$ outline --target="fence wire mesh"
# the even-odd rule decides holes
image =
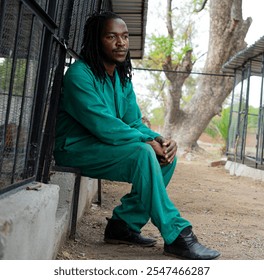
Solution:
[[[43,26],[33,15],[31,10],[25,5],[20,5],[19,1],[6,1],[5,14],[3,18],[2,38],[0,44],[0,146],[1,157],[0,166],[0,187],[19,182],[25,178],[26,161],[28,150],[28,144],[30,136],[30,127],[33,109],[35,84],[37,80],[38,59],[40,54],[41,37],[40,36]]]

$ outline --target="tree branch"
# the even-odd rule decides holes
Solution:
[[[194,12],[198,13],[202,11],[205,7],[208,1],[209,0],[204,0],[204,1],[201,6],[200,9],[195,9]]]
[[[242,17],[242,0],[233,0],[232,6],[231,9],[231,21],[232,19],[231,25],[229,31],[232,32],[234,31],[239,23],[239,22],[243,20]]]
[[[172,7],[171,9],[172,0],[167,0],[167,11],[166,15],[167,21],[167,27],[168,33],[171,39],[172,37],[173,39],[174,34],[172,26],[172,9],[171,11]]]
[[[238,21],[242,20],[242,0],[233,0],[231,11],[231,17],[233,20],[234,21]]]

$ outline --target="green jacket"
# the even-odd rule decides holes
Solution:
[[[128,143],[139,142],[145,142],[153,139],[159,135],[142,123],[140,110],[137,104],[135,95],[131,81],[128,82],[125,87],[122,87],[117,71],[115,71],[115,86],[114,88],[111,79],[107,76],[106,81],[103,82],[96,78],[87,64],[83,60],[79,60],[70,66],[65,75],[63,83],[63,87],[59,110],[56,125],[56,131],[55,152],[72,151],[81,152],[83,145],[94,145],[99,141],[108,145],[124,145]]]

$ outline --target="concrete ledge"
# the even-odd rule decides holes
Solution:
[[[225,169],[230,171],[230,175],[242,176],[249,177],[256,180],[264,181],[264,171],[250,167],[240,163],[236,163],[231,161],[227,161],[225,165]]]
[[[71,223],[72,209],[73,191],[74,189],[75,173],[61,172],[56,171],[51,175],[50,179],[50,183],[55,184],[60,186],[58,207],[56,215],[55,236],[56,236],[54,248],[54,252],[53,259],[55,259],[58,251],[60,247],[68,236]],[[80,220],[85,211],[91,206],[92,201],[98,190],[97,185],[97,180],[82,176],[81,178],[79,200],[77,220]]]
[[[69,229],[71,221],[72,201],[75,175],[72,173],[66,173],[56,172],[51,177],[51,184],[31,184],[24,186],[18,190],[8,193],[0,197],[0,260],[44,260],[55,259],[60,246],[68,236]],[[97,191],[97,180],[82,176],[81,181],[78,214],[79,220],[85,211],[90,205]]]
[[[62,186],[60,189],[59,202],[57,214],[58,218],[62,216],[67,212],[69,217],[71,215],[71,211],[73,192],[75,177],[75,173],[61,172],[57,171],[51,175],[50,183],[57,185]],[[97,193],[98,188],[97,185],[97,179],[94,179],[87,177],[82,176],[81,179],[79,199],[78,215],[78,219],[80,219],[87,208],[90,207],[92,201],[94,197]]]
[[[0,259],[12,260],[17,259],[50,259],[53,257],[55,234],[54,230],[56,221],[56,214],[59,196],[59,186],[39,184],[38,186],[38,190],[26,190],[26,188],[4,197],[0,201]]]

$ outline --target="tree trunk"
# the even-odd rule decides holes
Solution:
[[[200,136],[213,117],[221,112],[222,104],[231,91],[233,83],[233,78],[220,76],[222,65],[232,56],[240,50],[246,47],[244,40],[251,22],[251,17],[244,21],[242,17],[242,0],[210,0],[210,26],[209,43],[207,57],[203,71],[205,73],[219,74],[219,76],[209,75],[200,76],[197,90],[191,101],[185,106],[184,110],[178,109],[178,113],[173,112],[174,118],[170,117],[166,129],[170,128],[171,135],[178,143],[180,149],[189,149],[195,147]],[[172,91],[179,92],[176,83],[171,83]],[[178,106],[177,101],[171,100],[175,102],[173,106]]]
[[[166,102],[165,123],[164,121],[163,135],[167,138],[171,138],[172,136],[173,129],[179,122],[183,120],[184,114],[180,107],[182,95],[182,87],[185,81],[190,74],[193,66],[192,63],[192,52],[191,50],[186,53],[181,63],[174,65],[173,64],[171,55],[168,55],[164,64],[163,65],[163,69],[165,72],[165,74],[170,83],[169,88],[169,93]],[[167,28],[169,37],[173,39],[174,33],[172,23],[172,9],[171,4],[172,0],[167,0],[167,17],[166,15],[167,23]]]

